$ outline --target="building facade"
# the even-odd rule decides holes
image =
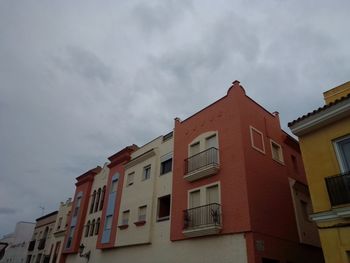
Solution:
[[[312,208],[298,142],[281,130],[278,113],[270,113],[246,95],[239,82],[235,81],[224,97],[183,121],[176,117],[173,132],[155,139],[141,147],[134,145],[125,148],[109,158],[109,164],[91,170],[77,178],[72,214],[68,221],[69,230],[65,239],[62,257],[65,262],[76,263],[86,260],[93,262],[203,262],[273,263],[278,262],[323,262],[317,230],[314,223],[308,220],[308,214]]]
[[[13,233],[6,235],[0,240],[0,244],[1,242],[9,244],[3,257],[0,261],[0,263],[5,263],[9,262],[14,263],[23,263],[26,261],[26,257],[28,246],[34,231],[35,223],[27,222],[18,222],[15,227],[15,229]]]
[[[58,211],[53,212],[45,215],[37,219],[36,218],[36,223],[32,237],[28,247],[28,250],[26,262],[29,263],[48,263],[50,259],[52,251],[51,240],[53,233],[57,217]]]
[[[317,223],[318,227],[325,259],[327,263],[341,263],[350,262],[350,81],[324,93],[325,106],[299,118],[289,124],[291,131],[299,137],[300,144],[313,204],[313,213],[310,218]]]

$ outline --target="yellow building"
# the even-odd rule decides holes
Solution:
[[[350,263],[350,81],[324,93],[325,106],[322,107],[295,120],[288,124],[292,132],[299,137],[300,144],[312,200],[314,212],[310,217],[318,226],[325,259],[327,263]]]

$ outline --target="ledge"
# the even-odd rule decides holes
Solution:
[[[316,213],[310,215],[310,219],[316,222],[328,221],[333,220],[346,218],[350,218],[350,207],[348,204],[347,206],[335,208],[333,208],[329,211],[320,212]]]
[[[146,224],[146,221],[142,220],[144,221],[139,221],[133,223],[137,226],[142,226]]]
[[[126,227],[127,229],[129,225],[127,224],[122,224],[124,225],[119,225],[118,228],[122,230],[126,229]]]
[[[219,171],[219,164],[211,164],[206,166],[188,173],[184,176],[184,179],[190,182],[206,177],[214,175]]]
[[[194,237],[210,235],[218,234],[221,231],[222,227],[221,225],[209,225],[211,226],[200,227],[196,227],[183,230],[182,233],[187,237]]]

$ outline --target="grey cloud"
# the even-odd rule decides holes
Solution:
[[[100,81],[106,84],[112,81],[112,71],[97,55],[92,52],[82,48],[74,46],[70,46],[65,49],[63,56],[53,58],[54,63],[61,69],[70,73],[78,74],[89,81]]]
[[[8,215],[15,214],[16,212],[16,210],[12,208],[4,207],[0,207],[0,214],[4,215]]]

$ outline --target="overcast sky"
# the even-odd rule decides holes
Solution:
[[[265,0],[235,1],[86,1],[29,1],[0,0],[0,236],[13,231],[16,221],[33,221],[42,214],[39,206],[44,206],[46,213],[56,210],[60,202],[73,195],[75,178],[86,171],[107,161],[107,157],[126,146],[134,143],[140,145],[172,129],[174,117],[184,118],[225,95],[233,80],[240,80],[247,94],[270,111],[279,111],[282,124],[285,130],[288,122],[322,105],[322,92],[350,79],[349,21],[350,1],[269,1]]]

